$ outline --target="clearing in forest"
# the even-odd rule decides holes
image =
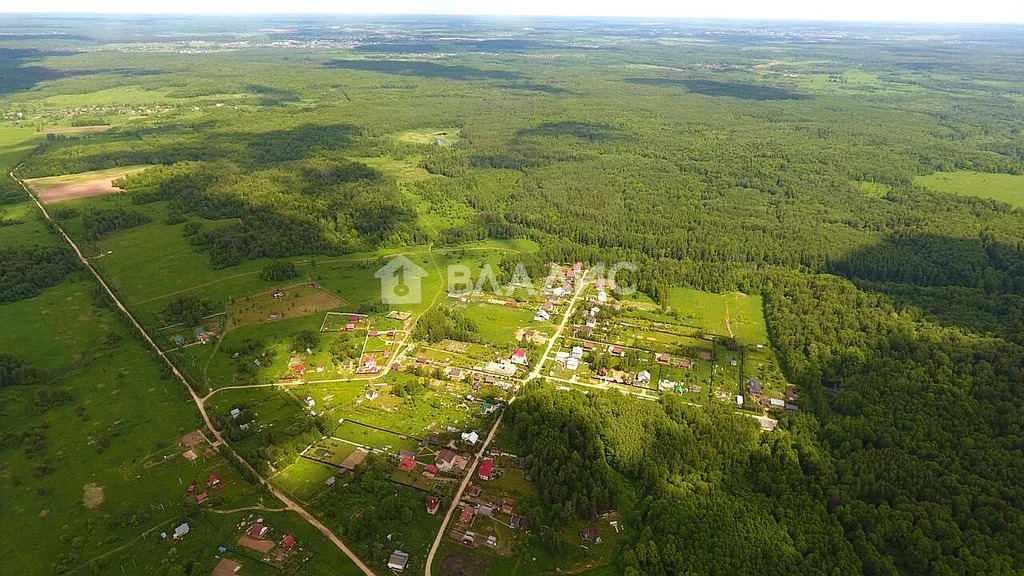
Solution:
[[[414,144],[430,144],[444,146],[450,146],[457,142],[460,138],[459,128],[432,130],[428,129],[424,130],[411,130],[397,134],[397,139],[402,142]]]
[[[134,166],[86,172],[76,174],[30,179],[24,181],[43,203],[52,204],[82,198],[107,195],[122,192],[121,188],[114,186],[113,182],[123,176],[144,170],[148,166]]]
[[[963,196],[974,196],[992,199],[1019,207],[1024,207],[1024,175],[988,173],[969,171],[958,171],[954,172],[937,172],[927,176],[919,176],[914,179],[915,183],[937,191],[950,193]]]
[[[764,344],[768,342],[761,297],[748,295],[738,292],[723,294],[717,294],[685,288],[673,288],[670,293],[668,304],[673,311],[678,312],[681,321],[699,328],[708,334],[732,337],[745,345]]]

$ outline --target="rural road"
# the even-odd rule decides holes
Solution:
[[[504,416],[504,409],[496,420],[483,443],[468,467],[468,473],[459,486],[448,509],[428,554],[425,566],[425,576],[432,576],[432,565],[437,551],[443,539],[446,528],[451,520],[466,489],[474,476],[474,472],[481,458],[497,433]],[[550,339],[544,352],[529,375],[519,381],[522,385],[539,376],[548,357],[568,322],[579,298],[587,285],[587,278],[589,274],[585,274],[580,280],[578,286],[563,315],[561,322],[553,335]],[[517,392],[514,392],[508,403],[509,405],[515,401]]]
[[[41,202],[14,173],[20,165],[10,172],[10,176],[16,180],[35,203],[45,218],[72,248],[85,268],[91,273],[115,305],[119,309],[157,354],[166,364],[191,396],[201,415],[203,420],[216,439],[218,444],[224,445],[241,464],[248,469],[261,484],[285,505],[287,510],[294,511],[316,528],[355,563],[366,576],[375,576],[374,572],[325,525],[294,501],[267,481],[223,439],[220,433],[213,425],[204,407],[204,398],[199,396],[184,376],[157,345],[141,325],[121,302],[84,255],[77,245],[57,222],[52,219]]]

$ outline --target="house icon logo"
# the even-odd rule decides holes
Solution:
[[[403,255],[398,255],[392,259],[385,265],[376,271],[374,277],[380,279],[381,291],[381,299],[384,304],[417,304],[422,301],[421,290],[421,279],[429,274]]]

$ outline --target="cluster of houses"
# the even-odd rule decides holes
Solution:
[[[453,539],[467,546],[475,546],[481,542],[490,548],[496,548],[498,544],[498,538],[495,534],[485,536],[468,530],[478,516],[482,517],[491,518],[498,512],[509,517],[508,526],[514,530],[523,528],[526,524],[524,518],[516,513],[517,507],[515,500],[505,498],[498,503],[482,497],[482,488],[475,484],[470,484],[465,501],[460,504],[460,510],[457,521],[450,534]]]
[[[555,306],[561,299],[567,295],[572,294],[573,290],[573,282],[583,274],[583,262],[576,262],[573,266],[565,272],[564,276],[560,278],[553,275],[547,278],[542,293],[547,296],[547,300],[539,306],[533,321],[549,321],[554,311]]]
[[[745,386],[749,397],[756,398],[758,403],[768,409],[778,410],[795,411],[800,409],[795,403],[797,396],[796,392],[790,388],[783,392],[783,399],[777,398],[771,398],[763,394],[763,387],[761,382],[757,379],[750,379]],[[738,404],[742,404],[741,396],[737,396],[737,400]]]
[[[563,351],[556,352],[554,358],[555,362],[563,365],[567,370],[574,371],[578,368],[584,353],[584,346],[573,346],[569,352]]]

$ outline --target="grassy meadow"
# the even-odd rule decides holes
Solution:
[[[950,193],[962,196],[973,196],[995,200],[1017,207],[1024,207],[1024,175],[987,173],[968,171],[959,171],[955,172],[938,172],[925,176],[919,176],[914,179],[915,183],[929,189]]]

